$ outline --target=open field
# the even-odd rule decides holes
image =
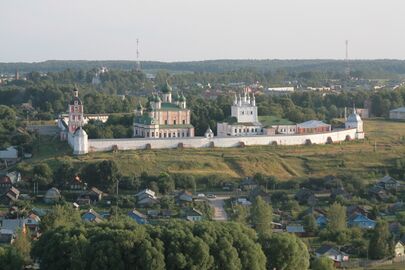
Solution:
[[[69,158],[79,166],[85,163],[108,159],[114,159],[125,175],[140,175],[144,170],[151,174],[158,174],[165,171],[171,173],[190,174],[196,177],[210,175],[219,174],[229,178],[238,178],[252,175],[258,172],[268,175],[274,175],[281,179],[297,178],[310,176],[319,177],[332,174],[333,175],[346,172],[355,172],[367,178],[373,178],[377,174],[382,174],[394,166],[396,159],[405,157],[405,122],[395,122],[380,120],[369,120],[365,122],[366,140],[329,145],[295,146],[262,146],[239,148],[187,149],[151,150],[125,151],[98,153],[92,153],[85,156],[75,157],[66,154],[70,152],[65,143],[61,143],[54,140],[43,140],[44,145],[38,148],[38,152],[34,153],[33,163],[43,159],[53,165],[59,158]]]

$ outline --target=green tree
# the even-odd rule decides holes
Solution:
[[[369,244],[369,255],[371,259],[382,259],[392,255],[393,251],[392,250],[392,246],[390,234],[387,222],[382,220],[379,220],[376,225],[372,233],[371,238]]]
[[[267,204],[261,197],[262,196],[257,196],[252,206],[250,211],[252,224],[256,230],[259,235],[262,234],[266,234],[271,233],[272,223],[271,225],[272,219],[272,209],[271,205]]]
[[[240,205],[236,205],[233,210],[233,212],[232,219],[237,222],[244,224],[246,224],[249,214],[248,208],[246,206]]]
[[[309,254],[306,245],[298,238],[292,234],[277,234],[267,235],[269,234],[260,236],[260,242],[262,246],[262,249],[267,258],[267,269],[289,270],[293,270],[300,269],[305,270],[309,268]]]
[[[163,173],[159,175],[158,180],[159,191],[163,194],[168,194],[174,191],[175,187],[175,183],[173,179],[170,175],[166,173]]]
[[[24,263],[24,264],[28,264],[31,260],[30,254],[31,250],[31,243],[28,232],[19,230],[16,235],[16,239],[13,244],[14,247],[18,252]]]
[[[329,207],[328,214],[328,222],[327,227],[330,231],[335,232],[341,231],[345,229],[346,229],[346,207],[343,206],[336,202]]]
[[[313,261],[311,269],[314,270],[333,270],[335,269],[333,261],[330,258],[323,256],[317,258]]]
[[[35,165],[33,168],[33,177],[32,181],[37,182],[40,186],[45,187],[49,186],[52,183],[53,173],[51,169],[47,163],[42,163]]]
[[[308,232],[312,233],[316,232],[317,228],[317,224],[314,215],[310,214],[308,215],[306,215],[303,220],[303,223],[305,231]]]
[[[63,187],[69,184],[70,181],[72,181],[75,175],[75,171],[73,165],[71,161],[69,161],[65,160],[61,162],[59,166],[54,173],[53,178],[54,176],[54,181],[59,187]]]
[[[81,221],[80,218],[79,212],[71,207],[70,205],[57,205],[52,208],[50,212],[49,212],[42,218],[40,223],[40,227],[42,231],[46,231],[52,229],[62,226],[64,226],[69,227],[79,223]]]
[[[21,255],[16,248],[12,247],[14,246],[8,247],[4,247],[4,248],[0,246],[0,269],[5,270],[16,270],[23,269],[24,261],[23,257]]]

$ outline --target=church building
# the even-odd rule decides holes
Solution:
[[[261,124],[258,119],[258,110],[257,108],[254,94],[253,93],[252,98],[248,92],[248,89],[244,88],[243,98],[239,93],[239,97],[235,94],[234,102],[231,108],[231,119],[227,122],[217,124],[217,132],[219,137],[232,136],[241,136],[260,135],[264,134],[265,130]]]
[[[176,94],[172,96],[172,87],[167,82],[161,89],[162,95],[161,97],[157,94],[152,95],[149,99],[146,111],[140,104],[135,113],[134,128],[133,137],[150,138],[163,138],[194,137],[194,127],[191,125],[190,120],[191,113],[189,109],[187,109],[186,103],[186,99],[183,94]]]

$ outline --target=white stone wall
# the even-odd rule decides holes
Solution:
[[[148,144],[149,144],[152,149],[162,149],[177,148],[181,142],[184,148],[200,148],[209,147],[213,145],[216,147],[238,147],[242,143],[247,146],[254,145],[267,145],[275,143],[279,145],[302,145],[307,143],[307,140],[310,140],[312,144],[326,144],[329,136],[333,142],[345,141],[348,135],[351,139],[364,139],[364,133],[357,133],[355,129],[347,129],[345,130],[339,130],[326,133],[317,134],[293,135],[254,136],[236,137],[221,137],[207,138],[203,137],[185,138],[150,139],[129,138],[123,139],[92,139],[88,140],[89,152],[104,151],[108,151],[112,150],[113,146],[117,146],[119,150],[129,150],[146,149]]]

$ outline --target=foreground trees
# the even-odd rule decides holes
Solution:
[[[244,226],[234,223],[223,223],[203,222],[199,223],[175,222],[171,221],[162,226],[141,226],[131,223],[108,223],[96,225],[87,224],[70,227],[58,227],[47,231],[34,246],[32,255],[41,261],[41,268],[48,269],[167,269],[248,269],[257,270],[266,269],[266,258],[260,246],[257,242],[257,237],[254,231]]]
[[[262,249],[265,254],[267,258],[267,269],[287,270],[291,270],[300,269],[304,270],[308,269],[309,265],[309,254],[307,248],[303,242],[298,238],[294,235],[290,234],[274,234],[270,235],[261,235],[260,241],[262,246]]]

